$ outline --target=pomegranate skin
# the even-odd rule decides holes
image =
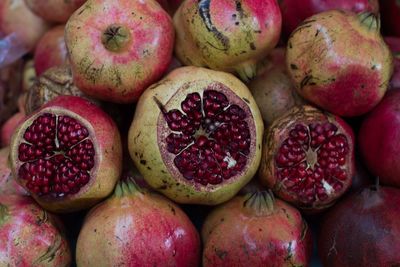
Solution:
[[[380,0],[382,23],[384,32],[389,35],[393,35],[399,37],[400,37],[400,29],[398,25],[400,25],[400,4],[398,0]]]
[[[373,175],[377,176],[382,184],[400,187],[400,144],[396,141],[400,136],[400,91],[396,90],[390,90],[380,104],[371,112],[366,116],[361,126],[358,137],[359,146],[361,155],[367,167]]]
[[[293,108],[273,122],[266,131],[263,148],[263,153],[258,175],[264,185],[272,189],[277,196],[284,200],[309,213],[319,212],[333,205],[351,186],[353,176],[355,175],[354,134],[351,128],[339,117],[319,110],[310,106],[299,106]]]
[[[45,267],[67,267],[71,265],[71,254],[69,246],[60,225],[60,221],[53,215],[40,208],[30,197],[26,197],[13,195],[0,195],[0,266],[11,266],[26,267],[30,266]]]
[[[379,5],[378,0],[299,0],[282,0],[278,1],[282,12],[282,21],[283,19],[282,31],[284,36],[287,37],[291,34],[296,27],[299,26],[302,21],[311,16],[328,10],[337,9],[351,11],[357,13],[366,11],[370,11],[376,14],[380,13],[379,12]]]
[[[324,267],[357,267],[396,266],[400,261],[400,256],[398,252],[400,248],[400,227],[399,223],[400,217],[399,209],[400,199],[400,190],[394,188],[381,186],[377,188],[367,188],[360,192],[353,194],[336,205],[330,210],[322,222],[318,242],[318,251]]]
[[[260,163],[261,155],[262,136],[264,127],[260,112],[248,88],[238,79],[230,74],[192,66],[177,69],[173,71],[162,80],[147,89],[141,97],[137,105],[135,115],[129,130],[128,139],[128,146],[130,155],[136,166],[147,182],[151,187],[178,203],[214,205],[224,202],[233,197],[244,185],[248,183],[255,174]],[[247,163],[234,175],[215,184],[209,183],[203,184],[197,180],[201,175],[193,174],[191,178],[186,178],[174,161],[179,157],[168,150],[169,144],[167,140],[169,135],[172,131],[166,121],[166,114],[175,110],[182,110],[182,106],[189,95],[198,94],[203,96],[207,90],[213,91],[213,87],[224,94],[232,106],[239,106],[247,113],[245,120],[250,137],[248,155],[246,155]],[[191,136],[199,142],[201,135],[209,136],[205,129],[200,128]],[[227,153],[223,159],[233,164],[232,168],[239,166],[238,161],[233,160]],[[210,163],[207,168],[198,168],[204,170],[213,170]],[[200,162],[192,165],[200,164],[206,160],[198,158]],[[188,148],[191,144],[186,144],[184,149]],[[191,114],[190,110],[185,114]]]
[[[22,112],[17,112],[4,123],[1,128],[0,133],[0,137],[1,145],[4,147],[9,146],[11,141],[12,136],[19,125],[26,119],[26,115]]]
[[[394,70],[390,83],[391,88],[400,88],[400,38],[398,37],[385,37],[384,39],[385,41],[388,45],[392,52],[394,61]]]
[[[43,36],[39,41],[35,50],[34,59],[34,64],[37,76],[39,76],[43,73],[48,69],[52,67],[63,65],[67,62],[67,52],[64,37],[64,25],[60,25],[51,29],[43,35]]]
[[[219,0],[215,1],[203,0],[204,1],[191,0],[183,2],[174,16],[174,24],[177,31],[177,36],[175,44],[175,53],[183,64],[209,68],[227,72],[237,73],[243,81],[248,81],[256,75],[256,64],[262,59],[275,47],[279,40],[282,20],[279,7],[276,0],[254,0],[232,1]]]
[[[0,195],[9,195],[13,194],[20,195],[29,195],[27,191],[21,186],[20,186],[12,176],[8,161],[9,151],[9,147],[5,147],[5,148],[0,149]]]
[[[280,266],[284,267],[299,266],[308,266],[311,258],[312,246],[311,232],[298,210],[280,200],[271,200],[258,194],[266,194],[260,192],[256,192],[234,198],[228,202],[217,207],[207,216],[202,229],[202,239],[204,244],[203,253],[203,266]]]
[[[85,94],[102,100],[119,103],[129,103],[137,101],[144,89],[158,80],[167,69],[172,57],[174,37],[174,30],[171,18],[156,1],[124,0],[115,5],[115,0],[89,0],[73,14],[66,25],[65,36],[74,82]]]
[[[11,168],[14,176],[21,185],[28,190],[39,204],[46,209],[55,212],[68,212],[85,209],[92,206],[109,195],[113,190],[116,183],[119,178],[122,171],[122,147],[120,134],[113,120],[96,105],[82,98],[74,96],[59,96],[47,103],[40,109],[29,116],[17,130],[13,136],[10,147],[10,156]],[[20,145],[25,143],[25,134],[32,123],[37,121],[39,117],[47,114],[52,114],[56,116],[67,116],[75,120],[82,126],[86,127],[88,134],[87,140],[92,142],[94,151],[93,159],[94,163],[93,167],[88,171],[89,176],[89,180],[86,184],[81,186],[78,192],[55,197],[51,194],[40,194],[32,192],[32,188],[28,189],[28,182],[33,182],[22,178],[20,170],[25,163],[19,159],[20,154]],[[56,171],[62,165],[56,159]],[[56,146],[53,156],[55,156],[60,153]],[[56,174],[59,175],[67,175],[70,170]],[[52,173],[51,179],[55,179],[55,173]],[[65,152],[69,151],[69,146]],[[72,159],[73,155],[68,155]],[[49,156],[49,160],[54,157]]]
[[[36,14],[41,17],[45,20],[51,22],[64,23],[68,20],[72,13],[82,5],[87,0],[67,0],[69,1],[61,0],[49,0],[45,1],[39,0],[25,0],[26,5]]]
[[[157,194],[148,192],[140,189],[130,181],[120,183],[116,188],[115,194],[92,209],[86,217],[77,242],[76,256],[77,266],[83,267],[96,266],[129,266],[133,267],[150,266],[175,266],[179,267],[194,266],[199,266],[200,260],[200,238],[194,226],[186,215],[176,204]]]
[[[387,89],[393,69],[392,55],[379,32],[379,20],[370,13],[362,13],[358,15],[352,12],[332,10],[315,15],[305,20],[292,34],[288,42],[287,55],[286,61],[288,70],[299,94],[307,100],[321,108],[337,115],[349,117],[361,115],[369,111],[381,101]],[[373,55],[370,51],[374,51]]]

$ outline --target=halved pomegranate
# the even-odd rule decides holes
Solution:
[[[303,106],[294,108],[274,122],[267,131],[267,135],[265,139],[263,157],[259,173],[261,180],[281,198],[303,209],[311,211],[318,211],[330,206],[350,187],[355,170],[354,147],[354,135],[352,130],[343,120],[338,117],[309,106]]]
[[[173,71],[163,80],[146,90],[144,95],[140,98],[129,134],[129,149],[131,157],[146,180],[152,187],[179,203],[216,204],[226,201],[235,195],[254,175],[260,162],[263,127],[263,122],[258,108],[250,92],[246,86],[231,74],[195,67],[185,67]]]

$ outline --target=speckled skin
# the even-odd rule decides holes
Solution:
[[[86,0],[45,0],[47,1],[39,0],[25,0],[26,5],[36,14],[46,20],[46,21],[60,23],[64,23],[68,20],[72,13],[82,5]]]
[[[400,37],[384,37],[385,41],[388,45],[392,52],[393,56],[394,65],[394,69],[393,74],[391,78],[390,83],[391,88],[400,88]]]
[[[44,20],[33,13],[25,4],[24,0],[2,0],[0,3],[0,36],[6,36],[10,34],[15,33],[24,48],[28,51],[33,50],[41,37],[47,30],[49,26]]]
[[[254,176],[260,163],[262,138],[264,127],[260,112],[253,97],[246,86],[231,74],[195,67],[183,67],[173,71],[158,83],[148,88],[141,97],[137,105],[135,115],[129,131],[128,142],[129,152],[136,166],[150,186],[178,203],[215,205],[224,202],[231,198]],[[175,155],[168,152],[164,140],[171,130],[166,131],[168,127],[160,109],[154,100],[155,96],[168,110],[177,109],[181,110],[181,103],[189,93],[197,92],[202,93],[210,84],[218,82],[228,87],[232,91],[224,92],[230,101],[236,100],[240,106],[245,108],[250,112],[248,122],[251,138],[250,154],[248,156],[248,164],[242,172],[217,185],[209,184],[205,186],[185,179],[176,167],[173,161]]]
[[[116,5],[114,0],[89,0],[73,14],[66,25],[65,36],[75,83],[86,94],[103,100],[120,103],[129,103],[137,100],[145,88],[158,80],[167,68],[172,56],[174,37],[174,31],[171,18],[156,1],[125,0],[121,1]],[[125,46],[119,48],[118,52],[109,51],[102,43],[102,35],[110,25],[116,25],[124,27],[130,34],[129,40]]]
[[[13,136],[10,148],[10,156],[11,168],[14,176],[21,185],[25,186],[25,181],[18,178],[18,171],[22,163],[18,158],[18,148],[22,140],[26,130],[37,117],[44,113],[50,113],[58,115],[67,115],[74,118],[88,129],[90,137],[95,147],[95,165],[90,172],[91,176],[89,183],[84,186],[77,194],[55,199],[49,196],[39,196],[35,194],[33,196],[38,203],[46,209],[55,212],[69,212],[84,209],[92,206],[109,195],[113,190],[118,179],[122,171],[122,147],[120,134],[113,120],[96,105],[82,98],[74,96],[59,96],[46,104],[39,110],[28,117],[26,121],[19,127]]]
[[[5,148],[0,149],[0,195],[9,195],[13,194],[20,195],[28,195],[28,193],[23,187],[19,185],[13,177],[11,173],[11,169],[10,169],[8,161],[9,151],[9,147],[5,147]]]
[[[34,57],[34,64],[37,76],[39,76],[45,72],[49,68],[62,65],[67,62],[67,52],[64,37],[64,25],[59,25],[49,30],[39,41],[35,50]]]
[[[400,187],[400,144],[398,141],[400,137],[400,91],[397,89],[393,89],[387,93],[387,94],[380,104],[370,113],[365,118],[360,128],[358,141],[361,154],[367,167],[375,176],[379,177],[381,183],[397,187]]]
[[[22,267],[66,267],[71,265],[71,252],[64,234],[60,228],[60,221],[53,215],[40,208],[30,197],[25,197],[13,195],[0,195],[0,266],[5,267],[9,266]]]
[[[374,267],[381,266],[394,267],[400,265],[400,223],[400,190],[395,188],[381,186],[378,190],[367,188],[360,192],[353,194],[336,205],[326,216],[322,222],[320,232],[318,243],[318,251],[324,267]]]
[[[77,267],[93,267],[124,266],[135,267],[152,266],[167,267],[171,266],[182,267],[195,267],[200,265],[200,238],[194,226],[184,212],[174,203],[155,193],[141,192],[135,189],[130,192],[123,192],[121,196],[114,195],[91,210],[86,218],[78,239],[76,253]]]
[[[213,210],[206,219],[202,229],[202,239],[204,244],[203,255],[203,267],[217,266],[221,267],[246,266],[255,266],[304,267],[309,266],[312,248],[311,232],[308,228],[299,211],[282,201],[277,199],[273,204],[272,208],[264,206],[258,206],[258,203],[252,206],[245,201],[249,199],[249,195],[237,197],[222,205]]]
[[[191,65],[229,72],[237,72],[243,80],[247,81],[255,76],[257,62],[263,59],[275,46],[279,39],[281,28],[281,16],[279,7],[276,0],[204,0],[200,1],[194,0],[184,1],[174,16],[174,22],[177,32],[175,47],[175,52],[178,58],[186,65]]]
[[[327,11],[308,18],[293,32],[288,42],[286,59],[289,74],[294,82],[298,93],[307,100],[334,114],[348,117],[361,115],[371,110],[382,98],[386,91],[393,68],[392,55],[379,32],[379,24],[374,24],[373,16],[363,20],[364,24],[360,23],[361,18],[351,12],[337,11]]]

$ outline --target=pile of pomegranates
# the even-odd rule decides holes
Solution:
[[[198,266],[291,267],[400,267],[400,70],[400,1],[396,0],[13,0],[0,0],[0,266],[24,267],[161,266],[194,267]]]

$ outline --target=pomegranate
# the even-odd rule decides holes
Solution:
[[[177,33],[177,37],[175,45],[175,52],[178,58],[186,65],[192,65],[230,72],[237,72],[243,81],[247,81],[255,76],[257,62],[268,54],[278,43],[281,29],[281,13],[276,0],[244,0],[230,1],[218,0],[214,1],[206,0],[189,0],[183,2],[174,16],[174,22]]]
[[[5,148],[0,149],[0,195],[4,194],[5,195],[15,194],[20,195],[28,195],[27,191],[16,182],[11,173],[11,168],[10,170],[8,161],[9,151],[9,147],[5,147]]]
[[[76,260],[78,266],[180,266],[198,266],[200,261],[200,238],[194,226],[186,215],[177,205],[161,196],[141,189],[131,180],[122,181],[117,185],[114,195],[91,210],[85,220],[78,239],[76,253]]]
[[[65,37],[75,84],[85,93],[103,100],[120,103],[127,103],[136,101],[144,90],[154,82],[158,80],[167,68],[172,56],[174,37],[174,28],[170,17],[160,6],[156,1],[122,0],[115,4],[115,0],[89,0],[72,15],[66,26]]]
[[[311,257],[312,247],[311,233],[306,223],[298,210],[280,200],[275,200],[271,192],[264,191],[259,191],[243,196],[238,196],[213,210],[206,219],[202,229],[202,238],[204,243],[203,256],[203,266],[280,266],[284,267],[299,266],[308,266]]]
[[[383,29],[386,34],[395,36],[400,37],[400,30],[399,26],[400,22],[400,1],[398,0],[380,0],[380,2],[382,18]]]
[[[394,70],[393,75],[391,79],[390,84],[392,88],[400,88],[400,38],[398,37],[385,37],[384,39],[385,41],[388,45],[392,52],[394,60]]]
[[[397,141],[400,136],[400,90],[390,90],[380,104],[370,113],[366,116],[361,126],[359,133],[359,146],[361,154],[365,162],[367,167],[375,176],[379,176],[381,182],[384,184],[400,187],[400,145]]]
[[[64,25],[56,26],[45,33],[38,43],[35,51],[34,64],[37,76],[39,76],[45,71],[50,68],[54,66],[59,66],[65,64],[67,60],[67,54],[65,42],[64,37]]]
[[[324,267],[385,266],[398,266],[400,259],[400,255],[398,252],[400,248],[400,226],[399,222],[400,218],[399,208],[400,200],[400,190],[395,188],[379,187],[367,188],[360,192],[353,194],[336,205],[329,212],[324,219],[321,225],[320,233],[318,243],[318,250]]]
[[[82,209],[92,206],[111,193],[121,173],[122,167],[122,152],[120,135],[116,126],[110,117],[95,105],[79,97],[71,96],[59,96],[46,104],[41,109],[34,113],[21,125],[13,136],[10,149],[10,159],[12,172],[20,184],[24,186],[43,208],[56,212],[68,212]]]
[[[263,124],[259,110],[248,88],[231,74],[195,67],[184,67],[175,70],[158,83],[148,88],[139,100],[136,111],[129,133],[128,140],[129,152],[135,164],[149,185],[179,203],[216,205],[233,197],[255,174],[260,162]]]
[[[294,106],[303,104],[304,102],[297,93],[287,73],[285,61],[285,48],[275,48],[265,61],[265,65],[257,75],[249,84],[249,88],[252,93],[261,112],[264,122],[268,125],[272,123],[275,119],[283,114]]]
[[[324,112],[310,106],[295,107],[279,118],[269,127],[264,143],[264,149],[259,174],[261,180],[281,198],[307,211],[316,212],[332,205],[350,187],[352,179],[355,173],[354,144],[354,137],[352,129],[340,118],[331,114]]]
[[[11,117],[1,126],[0,133],[0,138],[1,144],[3,147],[8,146],[10,145],[11,139],[12,136],[17,127],[25,120],[26,116],[23,112],[17,112]]]
[[[379,12],[379,4],[378,0],[299,0],[280,0],[279,3],[282,13],[283,23],[282,28],[282,32],[284,37],[288,37],[297,26],[299,26],[302,21],[311,16],[328,10],[337,9],[351,11],[358,13],[369,11],[378,14]]]
[[[28,197],[13,195],[0,195],[0,266],[11,266],[64,267],[70,266],[71,262],[71,253],[66,239],[60,225],[58,218],[42,209]]]
[[[64,23],[67,21],[73,12],[86,2],[86,0],[49,0],[45,1],[41,0],[25,0],[26,5],[35,13],[47,21],[53,22]]]
[[[358,116],[370,111],[383,97],[388,86],[393,67],[391,53],[380,34],[379,20],[372,13],[362,13],[358,15],[351,12],[333,10],[317,14],[305,20],[292,34],[288,42],[287,57],[287,68],[299,94],[307,100],[332,113],[343,116]]]
[[[48,27],[47,23],[39,17],[34,14],[30,10],[25,4],[24,0],[0,0],[0,37],[5,36],[12,34],[15,34],[17,39],[19,40],[21,46],[28,51],[32,50],[43,34],[47,31]]]

